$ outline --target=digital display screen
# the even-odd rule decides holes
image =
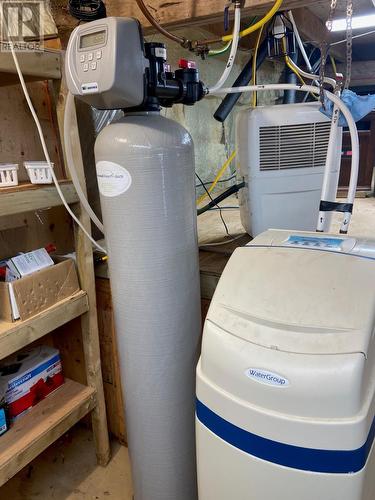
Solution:
[[[106,35],[106,30],[102,30],[97,32],[87,34],[80,37],[80,42],[79,46],[82,50],[87,48],[105,43]]]

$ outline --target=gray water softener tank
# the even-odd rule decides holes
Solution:
[[[194,175],[194,146],[189,133],[178,123],[160,116],[159,112],[140,112],[127,115],[119,121],[104,128],[98,136],[95,147],[96,164],[109,261],[109,268],[124,394],[135,500],[192,500],[197,499],[194,426],[195,382],[195,368],[198,354],[200,330],[200,297]]]

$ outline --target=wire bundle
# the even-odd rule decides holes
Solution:
[[[78,20],[87,22],[99,19],[106,18],[106,8],[104,2],[101,0],[69,0],[68,5],[68,10],[70,14]]]

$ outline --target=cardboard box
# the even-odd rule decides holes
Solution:
[[[58,350],[49,346],[37,346],[37,347],[26,349],[10,356],[1,362],[0,367],[0,399],[6,402],[11,420],[16,419],[38,403],[64,383],[60,355]]]
[[[18,319],[25,320],[37,314],[50,307],[56,303],[72,295],[80,290],[74,260],[68,259],[49,267],[10,283],[0,282],[0,319],[10,322]],[[13,312],[18,308],[18,316]]]

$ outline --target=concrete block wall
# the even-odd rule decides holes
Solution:
[[[195,142],[196,164],[196,171],[204,182],[213,180],[217,172],[223,164],[228,156],[235,148],[235,118],[238,110],[250,105],[252,99],[250,92],[242,96],[238,104],[225,122],[224,127],[212,117],[221,100],[220,98],[209,97],[192,107],[177,105],[170,109],[163,110],[164,115],[177,121],[187,128]],[[159,35],[159,34],[148,37],[148,41],[161,41],[167,45],[168,61],[175,69],[180,58],[195,60],[200,71],[201,78],[204,83],[211,85],[215,83],[221,75],[227,61],[228,53],[221,56],[212,57],[203,60],[187,50],[182,49],[179,45]],[[266,61],[257,73],[258,83],[278,83],[284,68],[284,64],[277,61]],[[226,86],[231,86],[252,53],[240,50],[237,55],[235,66]],[[175,32],[192,40],[197,39],[212,38],[212,33],[199,28],[189,29],[182,29]],[[258,105],[275,104],[280,97],[280,92],[266,91],[258,94]],[[235,159],[227,173],[222,178],[230,176],[235,169]],[[222,190],[226,185],[220,183],[214,192]],[[203,193],[203,188],[197,188],[197,196]]]

